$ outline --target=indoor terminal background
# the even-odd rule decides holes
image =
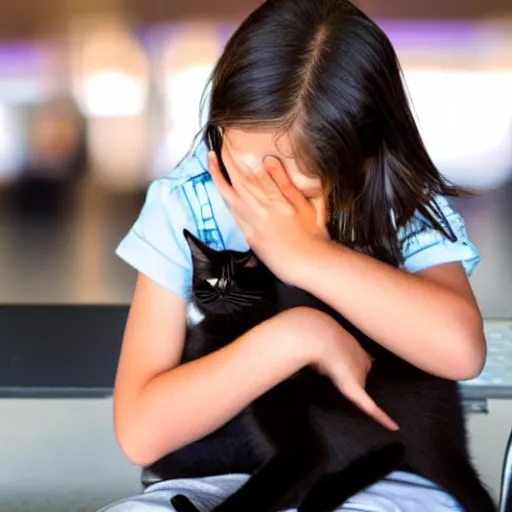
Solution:
[[[230,1],[123,0],[84,1],[19,0],[2,6],[0,21],[0,303],[129,304],[136,274],[113,255],[114,248],[133,222],[141,206],[148,182],[168,172],[186,153],[200,125],[199,100],[208,76],[234,26],[259,2],[252,0]],[[512,318],[512,3],[508,0],[441,1],[363,0],[358,3],[379,21],[397,48],[416,115],[427,147],[437,165],[454,182],[477,190],[476,198],[455,201],[455,205],[465,217],[469,234],[483,258],[471,281],[486,318]],[[92,511],[105,503],[139,490],[138,473],[122,456],[113,438],[110,400],[41,400],[1,399],[0,404],[0,511]],[[470,415],[469,424],[473,451],[483,476],[494,489],[498,489],[504,445],[512,424],[512,407],[509,401],[490,401],[490,415]]]

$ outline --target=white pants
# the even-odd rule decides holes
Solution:
[[[394,472],[386,479],[379,482],[354,496],[340,508],[338,512],[447,512],[452,511],[463,512],[462,508],[455,500],[426,480],[415,475],[401,472]],[[98,512],[170,512],[175,511],[169,500],[177,494],[182,494],[188,497],[203,512],[208,512],[215,506],[223,501],[240,487],[247,480],[248,476],[236,474],[196,479],[185,479],[165,481],[151,485],[140,495],[119,501],[102,509]]]

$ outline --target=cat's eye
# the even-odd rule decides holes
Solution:
[[[215,288],[217,286],[219,279],[217,278],[210,278],[206,280],[211,286]]]
[[[258,265],[258,261],[257,258],[253,255],[245,262],[244,267],[247,268],[254,268]]]

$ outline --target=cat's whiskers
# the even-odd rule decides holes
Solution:
[[[253,302],[250,298],[244,297],[238,297],[233,295],[228,297],[228,301],[232,304],[235,305],[246,306],[250,306]]]
[[[205,305],[210,306],[217,303],[220,299],[219,295],[213,292],[202,291],[195,294],[197,298],[202,303]]]

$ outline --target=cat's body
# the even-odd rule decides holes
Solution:
[[[259,292],[237,295],[235,291],[230,291],[232,303],[212,298],[210,291],[211,284],[204,280],[221,279],[223,265],[211,270],[209,263],[201,258],[201,252],[197,249],[193,252],[195,275],[208,272],[203,280],[196,281],[192,291],[192,302],[196,307],[196,312],[205,315],[198,323],[188,325],[181,363],[192,361],[217,350],[227,345],[261,322],[275,315],[278,311],[277,283],[271,274],[264,268],[254,267],[257,274],[251,282],[245,283],[244,287]],[[148,468],[153,473],[163,480],[175,478],[193,478],[234,473],[252,473],[268,459],[268,442],[261,443],[262,435],[254,429],[254,420],[247,409],[211,434],[161,458]],[[206,292],[206,301],[213,299],[209,306],[216,309],[216,314],[211,314],[202,306]],[[247,260],[245,254],[233,253],[238,255],[241,261]],[[216,254],[209,250],[208,255],[213,258]],[[202,251],[208,251],[207,247],[201,246]]]
[[[338,507],[351,496],[397,469],[408,470],[431,480],[457,499],[467,512],[494,512],[496,508],[471,465],[467,451],[465,429],[459,393],[455,382],[429,375],[390,353],[364,336],[335,312],[306,293],[280,283],[259,263],[237,267],[228,251],[216,254],[188,235],[194,261],[194,296],[197,307],[205,314],[204,320],[189,331],[184,356],[185,361],[201,357],[229,343],[257,324],[281,310],[298,306],[309,306],[329,312],[354,334],[375,358],[366,386],[368,393],[400,426],[398,433],[386,430],[344,398],[328,379],[307,368],[272,389],[254,402],[237,417],[211,436],[169,456],[166,462],[172,465],[181,457],[196,469],[185,476],[197,476],[242,471],[254,474],[244,486],[217,508],[214,512],[273,512],[295,506],[301,512],[329,512]],[[211,276],[227,265],[231,289],[238,296],[233,314],[225,314],[229,309],[228,291],[225,285],[215,314],[215,290],[221,279]],[[229,259],[215,269],[206,263],[222,257]],[[245,281],[240,277],[251,272],[254,278]],[[177,510],[184,505],[174,500]],[[232,253],[240,260],[240,253]]]

